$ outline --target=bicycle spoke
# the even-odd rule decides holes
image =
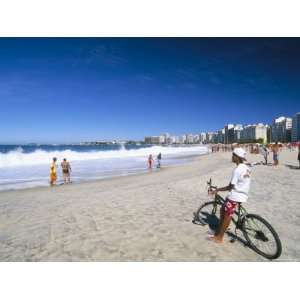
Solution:
[[[272,233],[267,226],[263,223],[256,220],[256,221],[249,219],[247,221],[247,227],[246,225],[245,229],[247,232],[249,238],[254,246],[255,247],[265,253],[271,255],[275,254],[276,250],[276,241]]]
[[[211,227],[217,227],[219,223],[220,217],[220,205],[219,205],[212,203],[206,203],[198,212],[198,220],[204,225],[208,225]]]

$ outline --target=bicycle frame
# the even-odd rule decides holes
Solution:
[[[242,231],[245,238],[248,244],[254,251],[263,256],[269,259],[276,259],[281,255],[282,249],[281,243],[278,235],[272,226],[265,219],[258,215],[254,214],[248,214],[247,210],[243,207],[242,203],[238,203],[231,219],[235,227],[234,230],[235,234],[230,233],[232,238],[229,242],[233,242],[239,239],[237,231],[238,230]],[[204,206],[213,204],[213,206],[211,214],[218,217],[217,209],[219,209],[222,217],[222,209],[226,200],[221,196],[217,193],[214,193],[214,198],[207,202],[202,205],[195,214],[198,219],[201,211]],[[263,224],[268,230],[272,237],[275,241],[276,245],[276,252],[273,253],[265,252],[261,249],[261,244],[257,245],[257,243],[253,243],[253,239],[256,241],[267,242],[270,240],[269,236],[265,234],[265,233],[260,224]],[[211,179],[207,182],[208,186],[208,192],[212,192],[218,188],[212,185]],[[200,223],[203,225],[207,225],[208,223],[203,222],[199,219]]]
[[[234,215],[232,218],[232,221],[235,225],[237,229],[241,229],[241,225],[243,217],[247,215],[247,211],[246,210],[242,205],[241,203],[238,203],[238,208],[235,210]],[[219,194],[215,194],[215,198],[214,199],[215,203],[214,208],[214,213],[217,208],[217,204],[223,205],[225,203],[225,199],[221,196]]]

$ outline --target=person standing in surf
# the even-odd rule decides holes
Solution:
[[[161,166],[161,159],[162,157],[160,152],[157,156],[157,168],[160,168]]]
[[[57,167],[56,163],[57,159],[58,158],[54,157],[50,166],[50,185],[52,186],[56,184],[57,178]]]
[[[71,183],[70,176],[71,171],[71,167],[69,162],[67,162],[66,158],[64,158],[61,164],[62,170],[62,177],[63,175],[64,184],[69,183]]]
[[[153,158],[151,153],[148,158],[148,169],[152,169],[153,162]]]

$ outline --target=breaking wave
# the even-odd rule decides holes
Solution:
[[[175,147],[171,146],[167,147],[161,146],[154,146],[150,147],[137,149],[126,149],[123,146],[120,150],[75,151],[71,149],[48,151],[41,149],[37,149],[33,152],[25,153],[23,148],[19,147],[6,153],[0,153],[0,168],[5,168],[27,166],[32,166],[49,164],[54,156],[60,161],[65,158],[72,162],[81,161],[102,160],[121,159],[128,159],[132,158],[139,159],[145,159],[150,154],[157,155],[160,151],[164,157],[170,157],[168,158],[190,155],[203,154],[207,152],[207,148],[203,146],[179,147]]]

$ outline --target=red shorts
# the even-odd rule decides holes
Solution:
[[[235,211],[236,205],[237,207],[237,202],[231,200],[227,198],[223,206],[223,207],[225,214],[231,217],[232,217]]]

